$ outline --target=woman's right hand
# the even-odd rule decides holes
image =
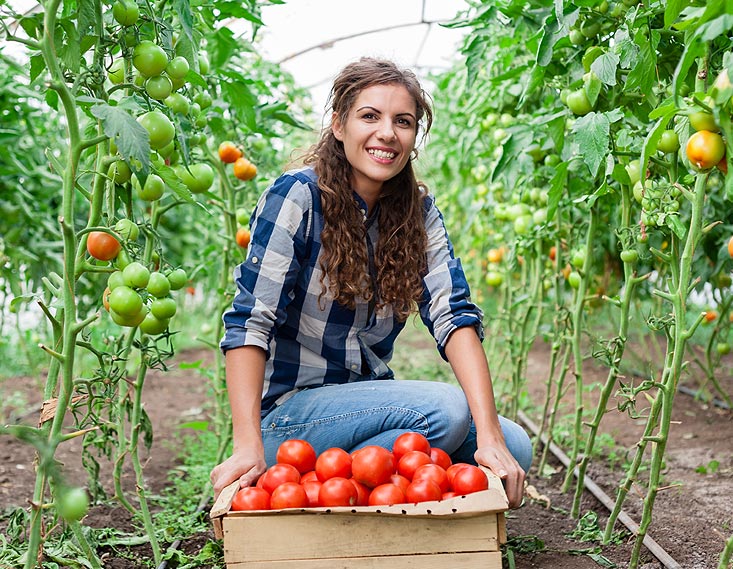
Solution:
[[[264,456],[261,452],[250,450],[241,450],[234,453],[226,460],[213,469],[210,476],[214,492],[214,498],[216,499],[224,488],[238,479],[240,487],[244,487],[254,485],[259,477],[267,468]]]

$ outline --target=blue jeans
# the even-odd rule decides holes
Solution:
[[[391,450],[395,439],[404,432],[413,431],[424,434],[432,445],[448,452],[454,462],[476,463],[473,457],[477,447],[476,432],[465,396],[459,386],[440,382],[408,380],[371,380],[337,385],[327,385],[300,391],[268,413],[261,423],[267,465],[274,465],[277,448],[286,439],[297,438],[309,441],[318,454],[330,447],[339,447],[349,451],[369,445],[379,445]],[[501,426],[508,449],[523,469],[528,473],[533,455],[530,438],[522,427],[504,417],[500,417]]]

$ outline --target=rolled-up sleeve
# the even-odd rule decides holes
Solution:
[[[466,277],[461,265],[460,259],[456,258],[441,214],[430,195],[426,200],[425,219],[428,242],[427,251],[427,272],[423,279],[424,287],[423,299],[420,304],[420,314],[423,321],[436,341],[438,350],[442,358],[447,360],[445,347],[450,334],[460,327],[471,326],[475,328],[480,339],[484,339],[483,322],[483,314],[480,308],[471,301],[469,288]]]
[[[285,174],[263,193],[258,202],[250,222],[251,239],[246,258],[233,272],[237,291],[231,307],[223,316],[225,332],[219,348],[224,352],[230,349],[250,345],[261,347],[270,356],[270,341],[276,328],[285,320],[287,307],[294,297],[294,288],[306,247],[306,241],[312,217],[312,199],[310,190],[304,182]]]

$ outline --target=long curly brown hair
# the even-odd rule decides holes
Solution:
[[[346,157],[343,145],[328,127],[323,130],[319,141],[306,154],[304,161],[314,167],[321,192],[324,226],[321,236],[322,295],[328,291],[339,304],[354,309],[358,298],[373,302],[378,309],[391,305],[395,317],[403,322],[413,312],[423,293],[422,278],[425,274],[427,238],[424,222],[423,202],[428,189],[416,179],[411,158],[400,173],[384,183],[379,198],[378,223],[380,232],[375,251],[374,281],[370,276],[365,225],[362,214],[353,196],[351,180],[352,168]],[[334,81],[329,100],[331,110],[344,125],[350,111],[360,92],[373,85],[395,84],[404,86],[415,100],[418,125],[424,139],[430,128],[433,116],[430,100],[412,71],[400,68],[391,61],[369,58],[363,58],[345,67]]]

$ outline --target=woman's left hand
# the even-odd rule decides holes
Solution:
[[[488,468],[498,476],[503,481],[510,508],[518,508],[522,503],[524,491],[524,486],[526,474],[508,450],[505,445],[497,444],[496,445],[480,446],[474,454],[477,463]]]

